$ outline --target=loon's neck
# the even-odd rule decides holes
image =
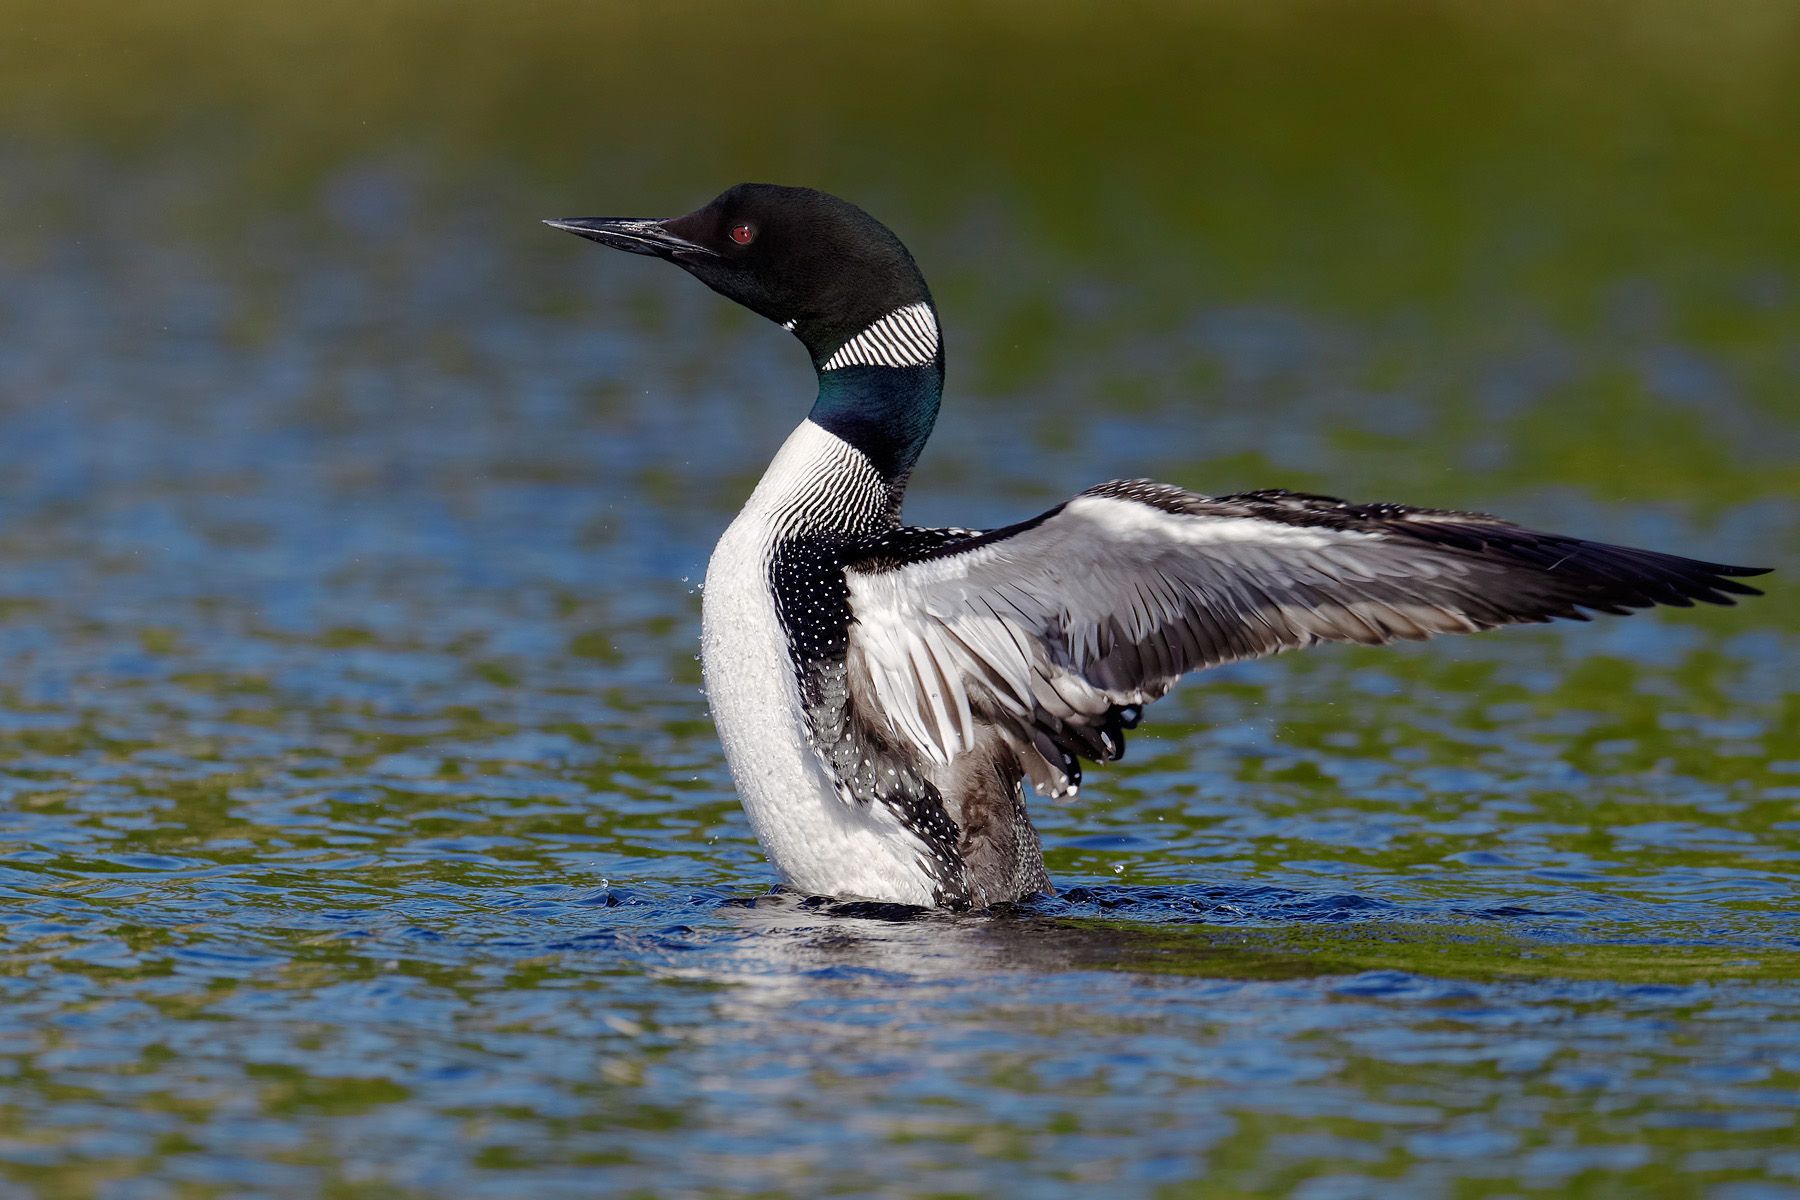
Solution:
[[[877,320],[830,351],[814,354],[820,389],[809,419],[864,454],[894,492],[895,505],[933,427],[939,408],[944,377],[944,363],[935,310],[926,302],[903,307]]]

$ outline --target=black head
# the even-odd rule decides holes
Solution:
[[[906,248],[890,230],[853,204],[814,189],[747,183],[732,187],[703,208],[674,219],[585,218],[546,221],[550,225],[618,249],[661,257],[685,269],[712,289],[795,332],[819,363],[872,322],[904,306],[931,301],[926,284]]]

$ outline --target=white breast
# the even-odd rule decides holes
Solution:
[[[703,601],[703,664],[710,707],[739,793],[753,830],[781,876],[793,886],[816,895],[853,895],[912,904],[933,904],[933,884],[921,861],[926,850],[885,805],[843,798],[808,737],[795,668],[770,588],[769,567],[777,541],[796,532],[797,522],[816,521],[844,471],[869,471],[866,460],[846,443],[809,421],[802,424],[784,444],[748,503],[720,540],[709,563]]]

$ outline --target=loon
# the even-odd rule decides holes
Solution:
[[[672,219],[586,218],[544,222],[608,247],[667,260],[796,336],[811,356],[819,387],[809,415],[789,436],[712,554],[703,589],[702,663],[709,702],[735,784],[756,836],[784,881],[807,894],[972,910],[1053,892],[1022,785],[1054,798],[1077,791],[1082,761],[1116,761],[1144,708],[1190,671],[1324,642],[1383,643],[1525,623],[1761,594],[1732,578],[1764,572],[1527,529],[1485,514],[1343,500],[1277,489],[1211,497],[1147,479],[1105,482],[1021,523],[988,530],[907,527],[899,519],[907,482],[938,414],[946,368],[938,312],[915,260],[891,231],[852,203],[813,189],[743,183],[690,214]]]

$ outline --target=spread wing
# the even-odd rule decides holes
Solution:
[[[1038,790],[1060,796],[1080,784],[1078,756],[1106,762],[1123,753],[1123,729],[1188,671],[1328,641],[1375,644],[1562,618],[1586,620],[1586,611],[1620,614],[1658,604],[1726,603],[1758,591],[1731,578],[1763,572],[1537,532],[1486,515],[1344,501],[1279,491],[1210,498],[1146,480],[1104,484],[1029,522],[990,532],[900,530],[864,545],[846,569],[852,615],[848,652],[850,690],[871,716],[930,760],[944,764],[973,747],[984,725],[1004,730]]]

